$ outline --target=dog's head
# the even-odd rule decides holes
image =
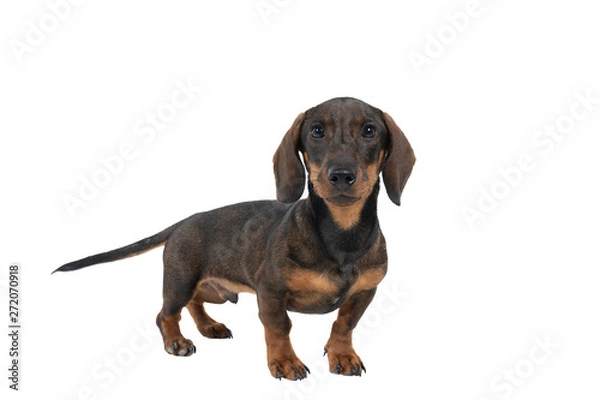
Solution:
[[[290,203],[300,199],[305,187],[305,168],[302,163],[303,158],[315,194],[323,199],[329,207],[336,207],[340,209],[365,201],[378,181],[381,172],[388,196],[395,204],[400,205],[400,197],[415,161],[414,153],[404,134],[389,115],[359,100],[351,98],[334,98],[306,111],[298,116],[284,137],[274,156],[274,168],[277,190],[277,199],[281,202]]]

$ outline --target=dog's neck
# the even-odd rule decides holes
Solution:
[[[339,226],[334,219],[331,212],[324,200],[315,193],[312,184],[309,183],[309,198],[307,199],[312,209],[314,215],[317,232],[327,253],[342,266],[352,263],[365,254],[366,250],[370,248],[377,239],[379,232],[379,224],[377,214],[377,199],[379,191],[379,181],[377,181],[371,193],[365,202],[360,212],[359,220],[352,227],[345,229]]]

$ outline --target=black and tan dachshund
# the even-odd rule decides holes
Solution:
[[[278,201],[246,202],[196,214],[155,235],[125,247],[66,264],[55,271],[69,271],[137,255],[164,244],[163,306],[157,318],[157,324],[162,334],[166,352],[178,356],[191,356],[197,348],[181,334],[179,324],[182,308],[187,307],[202,335],[211,338],[231,338],[231,332],[225,325],[214,320],[205,312],[204,303],[237,302],[239,292],[257,293],[259,317],[264,326],[269,370],[274,377],[294,380],[306,378],[309,370],[293,351],[289,335],[292,325],[287,312],[326,313],[340,309],[325,347],[331,372],[344,375],[360,375],[366,369],[352,346],[352,332],[371,301],[387,269],[386,244],[378,223],[377,206],[380,172],[389,198],[397,205],[415,161],[413,150],[403,133],[389,115],[361,101],[351,98],[335,98],[301,113],[284,137],[273,158]],[[308,171],[308,197],[299,201],[306,185]]]

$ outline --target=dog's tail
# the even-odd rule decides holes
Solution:
[[[163,245],[171,234],[181,223],[180,222],[150,237],[146,238],[134,243],[114,250],[94,255],[72,262],[66,264],[53,271],[52,274],[59,271],[64,272],[72,271],[87,267],[92,265],[116,261],[122,259],[139,255],[162,245]]]

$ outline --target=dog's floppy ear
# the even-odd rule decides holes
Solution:
[[[384,121],[388,131],[389,139],[387,155],[382,168],[382,174],[385,187],[390,200],[394,203],[399,206],[401,194],[406,183],[411,173],[414,164],[416,160],[412,147],[401,130],[394,121],[390,115],[383,113]]]
[[[304,168],[299,155],[300,132],[304,121],[304,113],[300,113],[295,120],[291,127],[287,132],[273,157],[274,171],[276,183],[277,195],[277,200],[283,203],[292,203],[300,198],[304,190],[306,181]]]

